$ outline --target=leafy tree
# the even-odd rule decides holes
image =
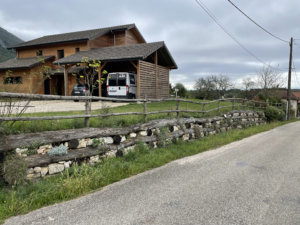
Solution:
[[[184,98],[184,97],[188,97],[188,92],[184,85],[181,83],[176,83],[175,87],[174,85],[174,90],[177,89],[178,89],[178,91],[177,95]]]
[[[169,93],[170,95],[174,95],[174,88],[173,88],[171,83],[169,83]]]

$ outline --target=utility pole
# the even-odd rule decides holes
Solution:
[[[287,120],[291,119],[290,118],[291,101],[291,81],[292,65],[293,49],[293,37],[291,37],[290,46],[290,50],[289,65],[288,80],[288,84],[287,101],[288,104],[286,116]]]

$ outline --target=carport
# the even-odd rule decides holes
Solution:
[[[169,95],[169,71],[172,69],[177,69],[177,65],[171,55],[164,42],[153,42],[155,43],[134,44],[136,45],[119,46],[107,47],[78,52],[70,56],[55,61],[54,64],[63,66],[64,76],[65,95],[70,95],[74,81],[74,76],[70,75],[68,71],[79,63],[81,63],[84,58],[88,58],[89,61],[98,60],[102,63],[98,70],[98,79],[104,78],[108,75],[103,74],[104,69],[108,72],[132,72],[137,74],[137,98],[167,98]],[[103,96],[105,92],[101,90],[106,87],[104,82],[99,88],[99,96]]]

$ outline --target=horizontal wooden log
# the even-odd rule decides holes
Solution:
[[[126,103],[143,102],[145,101],[150,102],[161,102],[174,101],[187,102],[197,104],[209,104],[214,103],[220,101],[245,101],[264,104],[268,104],[267,103],[250,100],[247,100],[239,98],[231,98],[215,100],[206,102],[202,102],[178,98],[178,99],[173,98],[159,99],[131,99],[109,98],[105,97],[87,96],[70,96],[48,95],[34,94],[16,93],[4,92],[0,92],[0,97],[3,98],[15,98],[20,99],[41,100],[78,100],[82,101],[89,100],[112,101],[119,102],[128,102]]]
[[[154,111],[145,113],[143,112],[134,112],[120,113],[100,114],[90,114],[86,115],[86,114],[82,115],[62,116],[52,116],[32,117],[0,117],[0,121],[33,121],[52,120],[69,119],[90,118],[108,117],[112,116],[116,116],[137,115],[151,115],[155,114],[172,113],[208,113],[219,110],[220,109],[230,108],[233,106],[222,106],[218,108],[214,108],[206,111],[198,110],[170,110]],[[266,107],[254,107],[257,109],[263,109]],[[243,105],[241,106],[238,107],[247,107]]]
[[[35,133],[31,133],[16,135],[11,135],[0,138],[0,152],[6,151],[20,147],[27,147],[34,143],[34,144],[38,143],[43,144],[64,142],[69,141],[75,139],[79,139],[101,137],[105,137],[119,135],[126,135],[132,132],[147,131],[145,130],[156,128],[160,128],[169,126],[173,126],[179,123],[181,124],[192,123],[203,123],[206,121],[214,121],[221,120],[223,117],[216,117],[209,119],[186,118],[174,119],[169,119],[155,120],[130,126],[125,128],[86,128],[65,130],[51,131],[47,131]]]
[[[74,150],[69,150],[67,155],[61,156],[56,156],[52,157],[46,154],[44,155],[35,155],[27,157],[25,159],[27,163],[28,168],[39,166],[43,166],[48,165],[52,163],[56,163],[62,161],[67,161],[76,159],[80,159],[92,156],[99,154],[104,154],[106,151],[106,149],[101,150],[88,147],[90,148],[85,148]]]
[[[129,112],[125,113],[119,113],[101,114],[91,114],[85,115],[87,114],[81,115],[63,116],[51,116],[33,117],[0,117],[0,121],[32,121],[51,120],[70,119],[89,118],[106,117],[113,116],[132,115],[142,115],[145,113],[137,112]]]
[[[47,155],[48,154],[42,155],[35,155],[24,158],[27,162],[28,169],[29,168],[48,165],[52,163],[56,163],[61,161],[65,161],[82,159],[93,156],[98,155],[102,155],[109,151],[114,150],[118,150],[126,148],[134,145],[141,141],[145,143],[148,143],[157,141],[157,137],[155,136],[145,136],[147,137],[142,137],[127,141],[118,145],[108,145],[100,146],[97,148],[89,147],[80,149],[70,150],[69,150],[67,155],[61,156],[55,156],[55,157]],[[193,129],[189,129],[185,131],[180,130],[170,134],[168,138],[170,139],[175,137],[176,138],[181,136],[185,134],[189,134],[193,133]]]

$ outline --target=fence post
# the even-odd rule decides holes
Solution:
[[[203,112],[203,118],[205,115],[205,105],[207,104],[203,103],[203,105],[202,112],[203,110],[202,114]]]
[[[88,115],[90,114],[91,108],[91,103],[88,99],[85,103],[85,114]],[[85,126],[86,128],[90,127],[90,118],[85,118]]]
[[[253,111],[255,111],[255,102],[253,100]]]
[[[146,122],[147,116],[147,100],[145,97],[143,104],[143,108],[144,118],[144,122]]]
[[[220,113],[220,99],[218,99],[218,113]]]
[[[235,100],[233,98],[232,103],[232,110],[234,110],[235,106]]]
[[[176,111],[177,117],[178,118],[179,118],[180,112],[179,113],[180,106],[180,102],[178,98],[177,97],[176,107],[177,113]]]

